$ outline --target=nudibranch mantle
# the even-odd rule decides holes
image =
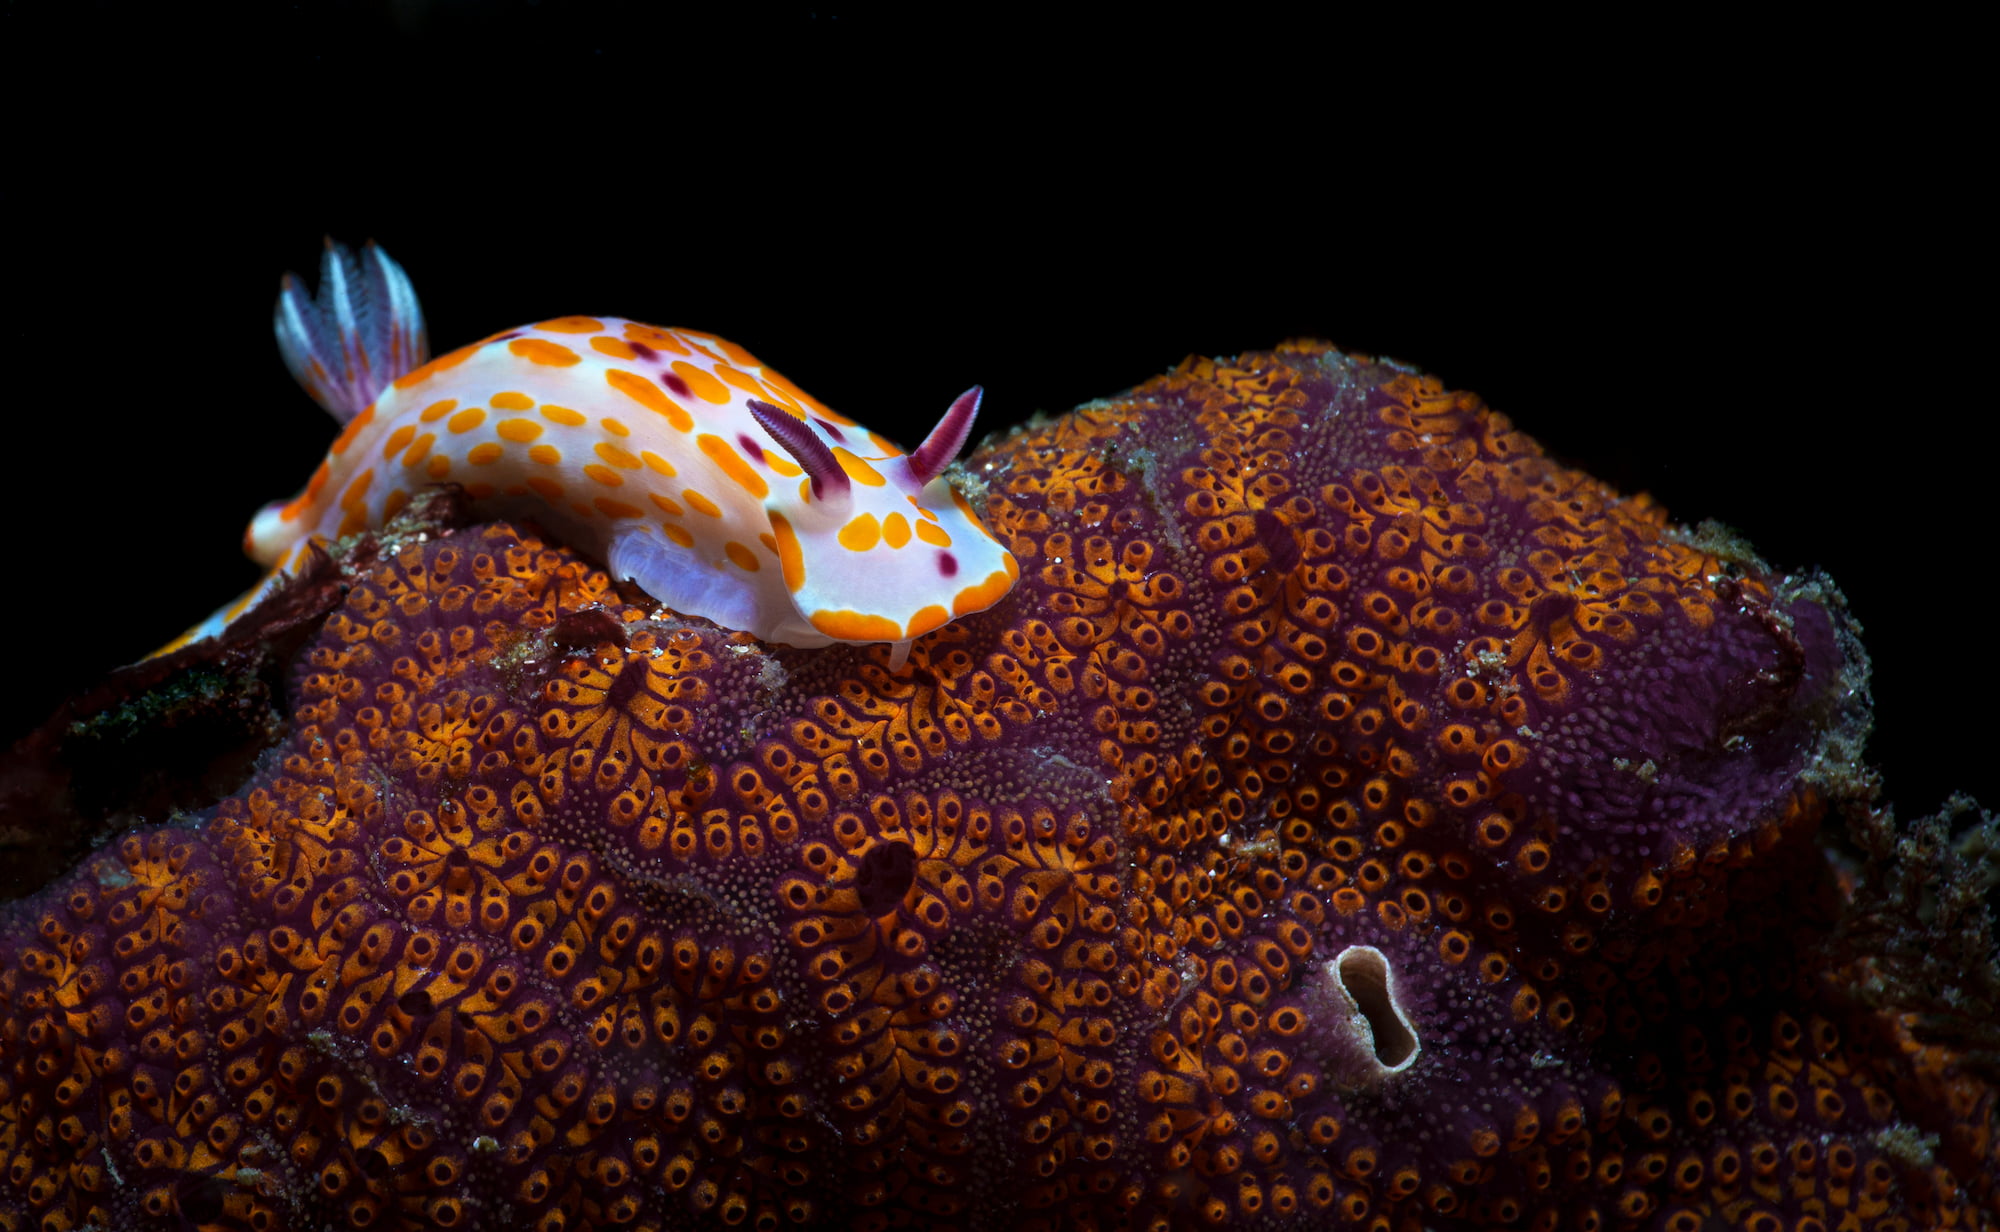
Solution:
[[[886,641],[899,668],[913,639],[998,601],[1019,578],[1017,563],[940,473],[967,439],[980,397],[977,387],[956,401],[927,441],[912,454],[829,409],[733,342],[708,334],[609,317],[568,316],[505,331],[427,362],[418,303],[402,270],[372,243],[357,256],[329,242],[316,304],[287,276],[276,311],[278,341],[295,378],[346,427],[298,497],[262,510],[246,534],[246,551],[273,571],[255,591],[189,634],[190,639],[217,632],[308,556],[310,547],[386,524],[424,484],[457,483],[484,515],[533,520],[671,608],[800,648]]]

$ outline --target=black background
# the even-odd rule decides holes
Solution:
[[[1306,334],[1417,364],[1484,397],[1558,454],[1690,521],[1713,516],[1741,530],[1778,567],[1824,566],[1847,592],[1875,661],[1876,759],[1906,814],[1965,787],[1998,804],[1993,739],[1991,252],[1971,178],[1992,149],[1967,135],[1973,85],[1954,58],[1964,30],[1639,26],[1380,26],[1343,11],[1309,24],[1235,7],[1183,25],[978,12],[915,19],[789,8],[723,15],[660,5],[240,5],[240,12],[86,5],[6,13],[6,150],[5,565],[0,740],[20,735],[77,685],[158,645],[255,580],[237,545],[251,512],[305,480],[335,429],[288,381],[270,337],[269,310],[280,272],[315,273],[321,235],[381,241],[414,278],[439,352],[511,325],[566,313],[606,313],[709,330],[739,341],[829,404],[911,445],[966,384],[986,385],[986,428],[1125,389],[1192,353],[1227,354]]]

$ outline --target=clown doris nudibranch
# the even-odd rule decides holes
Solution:
[[[246,550],[273,573],[245,600],[253,600],[307,557],[309,545],[383,526],[424,484],[458,483],[482,516],[530,518],[678,612],[797,647],[889,642],[892,667],[900,668],[913,639],[998,601],[1018,579],[1018,564],[941,474],[969,435],[982,393],[977,386],[954,401],[935,430],[911,455],[818,402],[734,343],[710,335],[611,318],[571,316],[510,330],[428,362],[418,302],[402,269],[371,243],[357,256],[329,241],[316,303],[287,275],[276,306],[276,337],[292,375],[346,427],[297,499],[262,510],[246,533]],[[224,625],[248,603],[217,615]]]

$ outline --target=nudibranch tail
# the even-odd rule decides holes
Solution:
[[[908,470],[918,489],[937,477],[956,456],[968,438],[983,397],[983,387],[976,385],[955,399],[936,427],[907,459]]]
[[[316,301],[307,295],[296,275],[284,275],[275,311],[274,327],[284,363],[300,385],[341,423],[347,423],[369,406],[390,382],[426,362],[428,349],[420,306],[406,273],[370,240],[359,255],[327,239]]]
[[[745,403],[753,418],[774,440],[790,454],[810,479],[813,499],[837,506],[851,491],[851,482],[833,452],[804,421],[767,402],[753,398]]]

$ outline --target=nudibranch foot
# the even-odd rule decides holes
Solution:
[[[323,255],[317,300],[308,297],[296,275],[284,276],[273,319],[276,336],[286,367],[309,395],[344,425],[362,413],[393,380],[422,365],[429,356],[421,308],[405,271],[370,240],[358,256],[327,238]]]
[[[614,579],[632,581],[658,602],[679,612],[698,613],[726,628],[745,628],[757,622],[762,597],[746,575],[712,567],[691,550],[640,529],[618,532],[606,553],[606,567]]]

